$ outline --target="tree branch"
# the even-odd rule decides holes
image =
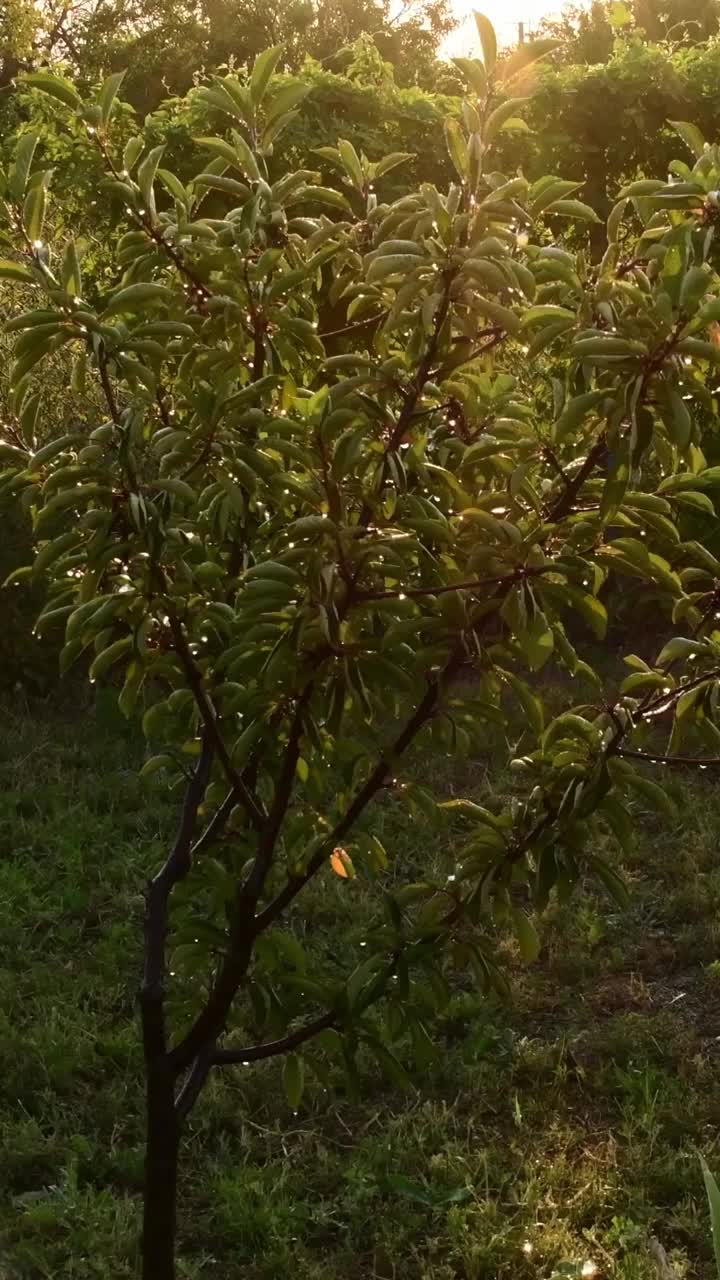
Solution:
[[[261,894],[272,863],[273,855],[284,817],[290,803],[297,765],[300,754],[300,743],[304,726],[304,715],[313,691],[313,682],[309,681],[298,699],[270,811],[259,840],[256,858],[242,892],[252,896],[256,904]]]
[[[171,1057],[181,1068],[204,1052],[210,1042],[214,1042],[222,1032],[232,1003],[247,970],[257,932],[256,913],[257,904],[270,868],[276,843],[291,796],[299,752],[304,712],[311,696],[313,686],[311,680],[298,700],[270,812],[260,825],[257,851],[252,868],[246,880],[238,887],[233,905],[228,949],[205,1007],[185,1036],[171,1052]]]
[[[435,711],[443,684],[453,677],[464,662],[464,655],[458,647],[451,656],[437,679],[428,685],[425,695],[389,750],[384,753],[366,781],[357,793],[343,816],[311,859],[302,875],[290,878],[274,899],[256,918],[255,927],[256,936],[264,931],[285,909],[324,865],[332,849],[347,833],[368,804],[387,781],[391,760],[402,755]]]
[[[617,749],[614,754],[623,758],[629,758],[674,767],[720,768],[720,756],[710,757],[698,757],[679,755],[665,755],[657,753],[626,749]]]
[[[237,800],[236,792],[233,786],[191,849],[191,855],[193,859],[203,852],[220,838]]]
[[[175,1099],[175,1112],[180,1122],[184,1121],[192,1109],[203,1088],[213,1064],[212,1048],[208,1047],[205,1051],[198,1054],[183,1085]]]
[[[146,1060],[150,1061],[165,1052],[166,1045],[163,1005],[164,1001],[165,959],[169,899],[175,885],[187,875],[192,865],[192,841],[199,807],[205,794],[211,771],[214,749],[210,736],[206,731],[203,736],[201,755],[186,790],[179,828],[174,845],[162,868],[149,883],[146,892],[144,968],[140,997],[143,1028],[143,1037]]]
[[[441,331],[447,317],[450,306],[451,278],[446,276],[445,286],[441,300],[435,315],[433,330],[415,375],[405,395],[403,406],[385,451],[386,455],[397,450],[404,437],[418,401],[426,384],[437,350]]]
[[[122,425],[119,411],[113,388],[109,376],[107,366],[107,354],[103,346],[98,356],[98,368],[101,384],[113,423],[117,426]]]
[[[252,824],[259,831],[265,822],[266,816],[258,798],[252,794],[232,763],[218,724],[215,712],[205,689],[201,673],[194,662],[182,624],[176,616],[171,616],[170,623],[176,651],[181,663],[204,725],[209,734],[228,781],[232,787],[239,801],[245,808]]]
[[[682,685],[677,686],[668,692],[661,691],[653,696],[649,695],[643,704],[640,714],[642,719],[650,719],[663,714],[672,708],[684,694],[710,681],[720,679],[720,668],[702,673],[693,679]]]
[[[582,465],[573,478],[569,478],[563,474],[566,486],[564,491],[549,508],[547,514],[547,519],[551,521],[560,521],[572,512],[575,501],[583,486],[603,456],[606,451],[606,437],[604,431],[587,455]]]
[[[371,316],[334,330],[318,333],[318,338],[322,340],[328,338],[342,335],[370,325],[379,321],[388,315],[388,310],[386,309]]]
[[[476,580],[463,581],[438,587],[412,588],[398,592],[390,591],[382,592],[360,591],[353,595],[352,603],[361,603],[386,599],[407,599],[437,596],[461,590],[477,590],[495,586],[510,586],[529,577],[537,577],[554,570],[552,565],[535,568],[523,566],[511,574],[498,577]]]
[[[287,1053],[298,1047],[322,1031],[334,1025],[339,1015],[335,1010],[327,1012],[313,1021],[277,1040],[240,1049],[217,1049],[212,1056],[212,1065],[222,1066],[255,1062]]]

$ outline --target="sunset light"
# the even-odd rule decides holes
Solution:
[[[456,0],[454,5],[460,24],[445,43],[444,52],[449,56],[471,56],[479,53],[478,37],[472,14],[474,9],[480,9],[493,22],[500,46],[512,46],[519,42],[522,33],[532,31],[543,18],[557,15],[563,8],[562,0],[480,0],[478,4],[462,0]]]

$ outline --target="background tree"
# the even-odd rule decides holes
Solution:
[[[565,4],[560,15],[544,19],[538,24],[538,34],[557,40],[558,46],[553,55],[553,63],[558,64],[587,65],[604,64],[611,58],[615,41],[615,31],[609,19],[609,6],[606,0],[593,0],[589,6]]]
[[[668,40],[674,43],[696,44],[715,36],[718,32],[720,13],[716,0],[671,0],[658,6],[646,0],[634,0],[631,7],[635,23],[644,31],[651,40]]]
[[[382,56],[392,64],[401,83],[433,86],[438,70],[437,49],[455,23],[448,0],[411,0],[396,12],[386,0],[276,0],[269,5],[250,0],[203,0],[203,4],[147,4],[145,0],[102,0],[98,4],[46,2],[40,9],[24,5],[24,0],[15,0],[15,9],[8,10],[7,63],[2,82],[8,84],[17,69],[62,61],[86,88],[113,70],[127,70],[124,93],[140,112],[148,112],[169,95],[186,93],[200,69],[246,64],[270,44],[282,40],[286,65],[296,71],[307,56],[339,71],[351,56],[348,50],[363,35],[376,40]]]

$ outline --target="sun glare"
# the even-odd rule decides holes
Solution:
[[[471,0],[455,0],[454,7],[460,24],[444,44],[443,52],[448,56],[474,56],[479,53],[479,42],[472,14],[474,9],[478,9],[488,17],[495,27],[499,44],[504,47],[514,46],[545,17],[559,13],[563,6],[562,0],[482,0],[476,3]]]

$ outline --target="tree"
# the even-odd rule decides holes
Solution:
[[[553,59],[557,64],[592,65],[607,62],[611,57],[615,41],[615,33],[609,18],[609,5],[603,0],[593,0],[589,7],[566,3],[559,16],[542,19],[538,26],[538,32],[541,36],[555,39],[559,43]]]
[[[654,42],[668,42],[671,47],[694,46],[711,39],[717,34],[719,15],[717,0],[671,0],[660,6],[648,0],[593,0],[589,7],[567,3],[559,16],[543,19],[538,28],[540,34],[558,39],[559,45],[554,61],[573,65],[607,63],[612,56],[617,36],[630,32],[634,38],[641,38]]]
[[[23,0],[8,0],[0,11],[0,90],[5,90],[31,53],[33,40],[37,30],[37,16],[32,7]]]
[[[648,0],[633,0],[632,13],[635,22],[651,40],[668,40],[675,44],[680,43],[696,44],[717,35],[719,14],[717,0],[669,0],[659,7]]]
[[[497,101],[496,37],[478,16],[484,60],[456,60],[470,87],[462,118],[445,126],[456,177],[446,193],[428,184],[386,203],[382,184],[402,154],[371,163],[346,139],[322,153],[340,183],[325,187],[309,169],[269,178],[267,166],[306,87],[273,75],[280,49],[261,54],[248,79],[218,78],[210,92],[232,131],[196,140],[205,158],[193,180],[183,183],[137,135],[116,152],[117,75],[86,105],[69,82],[38,72],[30,80],[84,120],[130,223],[117,245],[117,277],[92,304],[74,239],[51,245],[44,226],[49,174],[34,165],[35,137],[24,132],[4,182],[6,234],[16,245],[0,276],[33,292],[34,307],[19,306],[5,328],[16,337],[11,414],[0,452],[3,494],[20,495],[33,516],[36,560],[13,578],[47,578],[50,594],[37,628],[65,627],[61,667],[89,661],[89,680],[118,679],[120,705],[153,744],[143,773],[164,776],[178,796],[177,840],[147,885],[141,1015],[146,1074],[147,1140],[143,1273],[146,1280],[173,1277],[178,1161],[182,1131],[211,1071],[282,1056],[289,1101],[301,1098],[305,1061],[340,1060],[352,1076],[360,1047],[398,1078],[406,1042],[422,1060],[428,1036],[418,992],[442,1006],[453,969],[468,966],[482,984],[503,988],[495,932],[510,928],[529,961],[539,946],[530,913],[589,873],[622,897],[622,878],[596,851],[596,834],[609,828],[623,846],[632,836],[633,798],[672,812],[665,790],[647,775],[653,765],[719,767],[720,564],[701,542],[713,525],[720,468],[706,466],[701,427],[716,388],[720,280],[709,263],[717,219],[720,156],[689,123],[676,126],[696,160],[675,165],[676,185],[646,179],[623,190],[608,222],[608,247],[599,269],[558,243],[561,228],[594,219],[573,182],[502,175],[492,165],[495,138],[522,128],[523,100]],[[570,691],[599,677],[578,652],[582,625],[602,637],[608,576],[625,575],[666,603],[676,628],[654,661],[629,655],[630,674],[614,696],[597,691],[550,719],[537,673],[554,660],[571,672]],[[500,729],[519,783],[489,808],[459,798],[444,806],[414,780],[409,758],[417,743],[462,755]],[[372,813],[390,788],[412,821],[457,823],[457,859],[444,880],[414,879],[379,842]],[[76,354],[75,384],[103,397],[103,411],[38,448],[34,436],[45,360],[61,348]],[[352,893],[356,875],[377,884],[378,919],[361,947],[329,958],[317,905],[332,874]],[[345,299],[342,333],[325,333],[321,316]],[[654,728],[671,722],[670,745],[658,745]]]
[[[17,71],[41,64],[56,65],[61,61],[87,89],[110,71],[127,68],[124,94],[141,113],[149,112],[170,95],[187,93],[199,68],[246,65],[266,47],[282,40],[286,65],[297,71],[308,56],[337,71],[349,60],[354,42],[367,37],[376,40],[382,56],[393,65],[402,84],[421,83],[433,88],[439,68],[436,50],[455,24],[448,0],[410,0],[394,13],[386,0],[273,0],[272,5],[254,0],[203,0],[203,4],[179,3],[148,4],[146,0],[104,0],[89,6],[82,0],[46,0],[42,7],[28,6],[24,0],[14,0],[7,25],[13,53],[4,72],[0,61],[0,85],[9,83]],[[0,58],[5,42],[0,18]]]

